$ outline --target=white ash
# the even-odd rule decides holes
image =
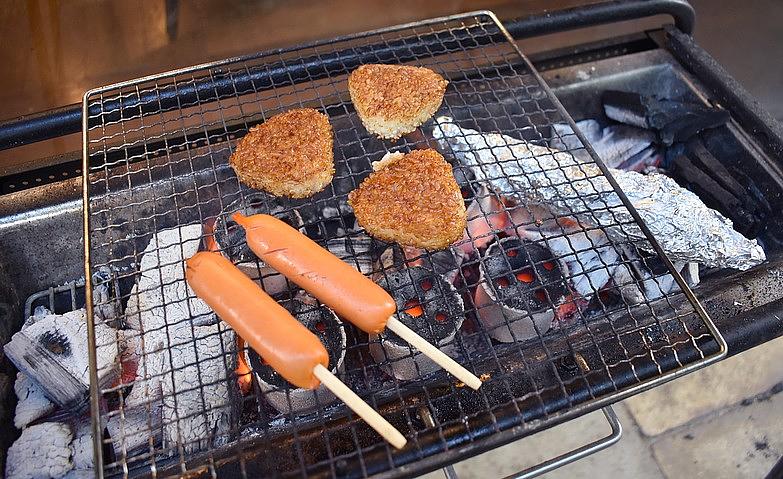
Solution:
[[[70,351],[56,356],[64,369],[88,388],[90,386],[86,313],[83,308],[65,313],[61,315],[51,314],[37,320],[22,331],[28,337],[46,347],[47,342],[55,341],[59,343],[56,347],[61,348],[59,342],[63,342],[62,350]],[[118,372],[116,334],[114,329],[102,323],[95,323],[95,343],[97,347],[97,362],[99,383],[104,384],[116,378]]]
[[[38,305],[35,309],[30,317],[26,319],[21,328],[22,331],[27,328],[36,322],[48,316],[53,314],[49,309],[42,305]]]
[[[199,318],[213,314],[210,308],[190,289],[185,280],[185,261],[195,254],[198,250],[202,234],[202,225],[190,225],[177,228],[163,230],[153,235],[143,254],[138,266],[140,274],[139,279],[131,294],[126,310],[126,323],[129,328],[147,332],[161,332],[167,327],[190,326],[191,317]]]
[[[561,256],[568,266],[569,275],[574,288],[581,295],[586,298],[594,294],[608,283],[617,266],[620,256],[601,231],[593,230],[587,232],[572,234],[566,237],[547,240],[547,244],[557,256]]]
[[[27,426],[30,422],[45,416],[55,410],[55,404],[46,397],[42,388],[28,376],[21,372],[18,372],[14,386],[14,390],[18,399],[14,419],[14,424],[17,429],[22,429]]]
[[[153,445],[158,444],[162,437],[162,402],[158,400],[147,404],[133,407],[126,406],[121,410],[113,411],[106,421],[106,428],[109,434],[115,454],[119,457],[125,457],[140,449],[148,449]]]
[[[138,406],[160,400],[161,394],[161,382],[165,369],[166,341],[164,344],[165,334],[145,334],[139,333],[134,341],[138,348],[138,363],[136,376],[130,392],[125,399],[125,404],[129,407]]]
[[[73,469],[60,479],[92,479],[95,477],[95,473],[91,468],[90,470],[84,469]]]
[[[188,452],[210,447],[213,438],[229,429],[233,396],[229,390],[234,367],[235,335],[224,323],[201,325],[215,322],[215,315],[205,303],[196,297],[185,281],[185,261],[197,252],[202,234],[201,225],[190,225],[158,232],[153,236],[139,263],[140,276],[126,308],[126,324],[138,331],[138,337],[126,334],[126,341],[132,338],[139,350],[137,376],[130,393],[124,400],[127,411],[143,411],[135,416],[126,414],[125,435],[114,419],[112,437],[116,448],[127,450],[148,444],[150,430],[144,411],[161,401],[160,414],[164,447],[175,450],[179,444]],[[132,420],[141,425],[144,434],[134,434],[129,426]]]
[[[121,315],[121,307],[117,297],[112,292],[112,287],[111,283],[113,276],[110,269],[105,266],[101,266],[97,272],[93,275],[94,288],[93,289],[93,295],[94,315],[97,322],[109,323]]]
[[[327,206],[322,209],[321,213],[324,219],[336,218],[339,217],[341,214],[340,210],[336,207],[331,206]]]
[[[229,430],[234,397],[230,389],[235,366],[236,348],[235,334],[222,322],[214,326],[177,329],[170,345],[170,367],[164,375],[162,386],[163,399],[164,447],[173,449],[179,444],[187,453],[210,447],[213,439]]]
[[[8,479],[42,478],[56,478],[64,475],[73,468],[70,444],[73,436],[71,430],[66,424],[58,423],[43,423],[25,428],[21,435],[8,450],[5,473]]]
[[[139,263],[140,276],[131,293],[125,313],[125,320],[128,327],[140,331],[139,344],[141,349],[136,381],[125,403],[132,406],[159,399],[161,380],[166,371],[167,353],[171,339],[179,329],[190,329],[192,324],[198,324],[196,318],[213,320],[214,314],[206,304],[196,297],[185,281],[185,261],[197,252],[202,234],[202,225],[190,225],[177,228],[162,230],[153,236]]]
[[[74,427],[73,439],[71,443],[72,457],[73,466],[75,469],[88,470],[92,471],[94,462],[93,447],[93,441],[91,427],[91,422],[88,416]]]

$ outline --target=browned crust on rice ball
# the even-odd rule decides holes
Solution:
[[[263,123],[252,128],[239,143],[229,162],[242,183],[254,188],[266,191],[274,195],[296,198],[306,198],[324,189],[331,181],[334,173],[333,132],[327,116],[314,109],[294,109],[273,116]]]
[[[439,74],[427,68],[410,66],[375,64],[361,66],[352,72],[348,80],[350,97],[363,124],[368,131],[384,139],[396,139],[413,131],[435,114],[442,102],[448,82]]]
[[[364,180],[358,188],[349,194],[349,203],[353,209],[358,222],[372,236],[384,241],[431,250],[444,249],[462,237],[466,224],[466,211],[460,190],[452,172],[452,168],[436,150],[413,150],[407,154],[390,154],[374,165],[377,170]]]

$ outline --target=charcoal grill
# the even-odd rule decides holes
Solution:
[[[116,203],[136,212],[133,235],[95,235],[111,224],[92,223],[93,267],[110,262],[109,248],[126,259],[114,276],[124,306],[138,277],[130,261],[144,251],[152,232],[187,221],[200,224],[233,201],[246,202],[248,193],[234,181],[222,195],[205,195],[197,208],[180,208],[189,191],[223,188],[220,183],[198,175],[215,173],[247,128],[289,105],[309,105],[327,112],[335,123],[338,163],[360,166],[336,177],[335,186],[359,180],[390,146],[368,137],[354,115],[341,82],[351,67],[370,60],[428,65],[450,77],[454,89],[440,113],[479,123],[484,131],[500,131],[537,142],[546,134],[546,124],[568,119],[528,61],[513,48],[505,31],[490,17],[468,15],[406,26],[182,70],[93,91],[92,107],[85,115],[93,139],[103,137],[107,127],[112,139],[92,145],[90,201],[106,202],[101,180],[110,192],[134,191],[136,204]],[[339,404],[323,405],[305,417],[284,417],[267,406],[257,388],[239,401],[242,413],[213,447],[186,453],[183,444],[115,457],[106,440],[96,449],[108,475],[218,475],[411,476],[470,457],[600,407],[719,358],[726,346],[694,307],[686,291],[630,312],[611,304],[597,317],[587,317],[520,344],[490,346],[482,329],[465,329],[454,343],[458,359],[479,375],[503,364],[507,368],[491,376],[479,393],[468,392],[442,373],[408,381],[391,381],[366,352],[368,340],[349,329],[347,382],[411,439],[408,449],[395,453]],[[661,87],[695,101],[719,103],[732,112],[731,136],[741,145],[721,162],[738,162],[759,180],[762,192],[779,212],[777,162],[783,148],[781,129],[686,33],[692,31],[693,11],[680,1],[611,2],[510,22],[508,27],[515,39],[657,13],[671,13],[678,26],[535,55],[533,62],[567,109],[579,118],[594,117],[602,87],[654,93]],[[0,234],[7,249],[23,253],[1,259],[21,298],[28,297],[26,316],[39,304],[61,313],[84,304],[84,283],[67,281],[82,275],[80,253],[71,246],[81,240],[80,200],[75,194],[78,178],[58,182],[81,172],[81,160],[65,156],[58,165],[0,179]],[[772,214],[760,235],[771,262],[745,273],[715,272],[705,278],[697,292],[727,340],[732,355],[783,334],[780,312],[779,218]],[[0,130],[0,148],[7,148],[80,130],[81,105],[5,123]],[[605,447],[619,439],[620,427],[610,410],[605,411],[614,432],[608,437],[519,474],[528,478]],[[357,240],[356,232],[335,233],[335,225],[318,216],[308,216],[309,231],[319,239]],[[345,193],[339,188],[315,197],[315,204],[287,202],[286,209],[311,212],[336,204]],[[471,110],[478,85],[489,85],[486,104],[506,107],[483,117]],[[424,126],[425,137],[408,138],[394,146],[403,148],[434,146]],[[176,208],[161,214],[141,215],[140,208],[161,201]],[[117,401],[121,391],[97,391],[97,396]],[[475,322],[475,305],[467,301],[467,324]],[[595,81],[583,82],[586,64]],[[140,185],[159,185],[138,195]],[[521,115],[513,109],[536,104]],[[234,351],[224,351],[220,358],[234,358]],[[449,39],[457,49],[444,52]],[[121,208],[107,215],[124,216]],[[348,226],[341,215],[336,226]]]
[[[347,97],[346,75],[365,62],[424,65],[441,73],[450,83],[441,111],[472,127],[514,135],[532,142],[545,142],[550,124],[573,121],[492,12],[475,12],[389,28],[283,50],[207,64],[92,90],[85,94],[83,108],[85,266],[90,273],[100,267],[116,271],[120,281],[143,275],[160,276],[164,268],[185,268],[181,262],[143,267],[142,254],[163,256],[167,247],[154,245],[153,234],[164,229],[207,222],[226,212],[226,207],[252,193],[238,181],[226,162],[237,142],[249,128],[277,113],[296,107],[314,107],[329,114],[335,133],[336,175],[330,187],[308,200],[280,202],[286,210],[296,210],[304,220],[304,230],[324,232],[317,240],[351,239],[361,234],[340,204],[386,152],[436,146],[425,124],[416,135],[394,144],[376,140],[363,129]],[[219,406],[203,401],[204,414],[228,414],[231,419],[204,437],[183,438],[187,417],[164,418],[164,428],[177,428],[177,436],[134,452],[124,450],[115,459],[104,458],[100,432],[109,417],[125,415],[123,387],[91,390],[97,461],[109,473],[183,473],[192,471],[237,472],[248,476],[269,475],[356,476],[375,474],[409,474],[426,464],[436,464],[458,448],[483,441],[509,441],[603,406],[721,359],[728,349],[720,333],[644,225],[621,190],[612,183],[623,204],[606,208],[628,209],[688,300],[675,306],[667,293],[634,305],[622,299],[611,305],[598,297],[598,308],[532,339],[505,344],[493,342],[477,317],[483,305],[465,304],[465,312],[473,327],[460,329],[452,343],[454,356],[485,381],[481,389],[474,393],[440,372],[404,382],[382,373],[382,366],[367,355],[368,339],[354,330],[346,352],[345,381],[409,438],[409,446],[397,452],[340,404],[319,404],[313,413],[299,416],[270,413],[258,388],[241,400],[229,394]],[[204,384],[199,376],[194,383],[173,386],[174,401],[196,391],[207,397],[215,384]],[[166,344],[176,344],[176,328],[194,329],[188,317],[165,325]],[[224,348],[205,358],[230,364],[237,351]],[[459,292],[468,299],[475,284],[459,270]],[[629,238],[610,243],[618,252],[642,247]],[[187,303],[187,299],[163,291],[163,306]],[[577,135],[605,176],[609,172],[584,139]],[[158,372],[162,382],[193,363]],[[184,242],[195,240],[181,236],[173,245],[186,258]],[[117,395],[118,410],[110,411],[101,405]],[[238,376],[229,372],[222,386],[231,389]],[[561,305],[545,294],[543,299],[553,311]],[[322,210],[336,207],[339,217],[326,218]],[[372,274],[387,276],[387,267],[380,264]],[[338,221],[340,233],[332,233],[327,221]],[[478,257],[463,263],[463,269],[478,266]],[[123,302],[144,291],[123,292]],[[93,304],[88,302],[88,318],[94,323]],[[94,285],[87,274],[87,298]],[[139,362],[154,361],[145,351]],[[184,280],[181,275],[161,282]]]

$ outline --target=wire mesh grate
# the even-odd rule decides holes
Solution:
[[[537,145],[548,145],[555,124],[571,120],[493,15],[473,13],[412,24],[185,69],[90,91],[84,97],[86,267],[91,272],[108,268],[116,278],[121,313],[109,321],[122,332],[122,370],[135,367],[135,378],[94,390],[102,442],[99,448],[106,474],[159,475],[190,473],[251,476],[366,476],[410,465],[392,474],[411,474],[451,462],[575,416],[714,361],[725,352],[719,335],[687,289],[680,295],[672,285],[686,286],[678,272],[639,242],[607,237],[606,228],[624,229],[634,221],[591,226],[567,216],[542,215],[536,206],[511,201],[475,178],[448,142],[435,141],[435,131],[443,125],[432,120],[396,143],[381,141],[364,131],[348,97],[347,74],[363,63],[398,63],[430,67],[450,81],[439,115],[449,116],[448,122],[484,133],[500,133]],[[330,350],[334,372],[408,437],[409,446],[397,452],[328,393],[292,389],[186,288],[183,261],[200,249],[217,247],[316,333]],[[470,391],[390,335],[379,337],[362,334],[244,251],[230,212],[272,212],[391,290],[403,318],[485,381],[480,391]],[[345,199],[385,153],[435,147],[452,163],[468,207],[469,223],[488,226],[483,230],[468,228],[467,237],[442,253],[416,250],[373,240],[357,225]],[[335,176],[328,188],[306,200],[275,198],[240,185],[227,159],[247,129],[286,109],[312,106],[328,115],[334,131]],[[588,182],[604,175],[588,168],[594,160],[578,162]],[[607,212],[627,213],[624,205],[605,204]],[[97,325],[110,319],[89,315]]]

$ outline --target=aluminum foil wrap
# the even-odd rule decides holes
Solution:
[[[433,135],[443,149],[453,151],[462,164],[471,168],[478,180],[491,184],[500,194],[525,202],[545,206],[554,214],[572,216],[584,223],[602,227],[610,238],[620,242],[632,241],[641,248],[652,251],[651,245],[595,162],[581,162],[569,153],[533,144],[498,133],[483,133],[458,126],[451,117],[442,116],[436,119]],[[766,256],[757,241],[748,239],[733,229],[732,222],[716,211],[709,208],[693,193],[679,186],[673,179],[661,174],[644,174],[610,168],[610,172],[672,262],[696,262],[710,267],[748,269],[764,261]]]

